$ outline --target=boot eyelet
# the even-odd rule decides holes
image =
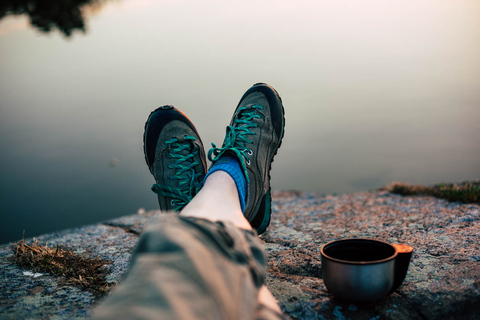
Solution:
[[[248,150],[247,154],[251,156],[252,154],[253,156],[253,151],[252,150]]]

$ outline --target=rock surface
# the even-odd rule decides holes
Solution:
[[[480,205],[453,203],[431,197],[404,197],[380,191],[326,196],[314,193],[275,192],[273,204],[274,213],[269,230],[260,237],[265,244],[268,266],[266,283],[280,303],[282,310],[293,319],[480,319]],[[403,285],[394,293],[377,301],[368,303],[351,303],[338,300],[330,295],[323,284],[320,259],[320,247],[331,240],[351,237],[363,237],[374,238],[394,243],[406,243],[412,245],[415,249],[407,276]],[[72,319],[88,317],[91,309],[102,299],[97,294],[68,283],[63,278],[35,274],[19,268],[13,261],[13,252],[10,245],[2,245],[0,249],[0,319]],[[113,264],[108,266],[107,281],[114,286],[126,270],[131,253],[143,228],[158,215],[158,210],[145,213],[128,216],[98,224],[50,234],[42,236],[42,242],[69,248],[78,254],[112,260]]]

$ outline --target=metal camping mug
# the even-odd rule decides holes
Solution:
[[[355,302],[364,302],[376,300],[396,290],[404,281],[412,254],[413,248],[406,244],[390,244],[382,241],[370,239],[342,239],[325,244],[321,249],[322,276],[325,286],[331,294],[343,300]]]

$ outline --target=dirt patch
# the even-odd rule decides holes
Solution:
[[[53,276],[63,276],[69,282],[93,291],[98,294],[103,294],[109,291],[111,288],[105,279],[106,275],[105,267],[113,262],[108,260],[94,259],[83,256],[57,246],[53,248],[41,245],[39,240],[33,239],[32,243],[28,244],[23,240],[16,243],[12,248],[15,254],[15,262],[21,267],[37,272],[46,272]]]

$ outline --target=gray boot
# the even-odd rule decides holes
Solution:
[[[213,164],[220,159],[222,155],[226,153],[237,158],[244,172],[247,184],[247,191],[244,215],[253,227],[261,235],[270,223],[271,209],[270,173],[272,160],[281,144],[284,133],[284,110],[280,96],[273,88],[266,84],[258,83],[251,87],[242,97],[235,111],[230,124],[227,128],[227,132],[222,147],[217,149],[215,145],[208,151],[208,158]]]
[[[185,114],[172,106],[162,106],[151,113],[145,125],[144,140],[144,151],[146,162],[157,183],[152,186],[152,191],[158,194],[158,199],[161,211],[173,210],[179,211],[201,190],[206,172],[206,164],[204,147],[195,127]]]

